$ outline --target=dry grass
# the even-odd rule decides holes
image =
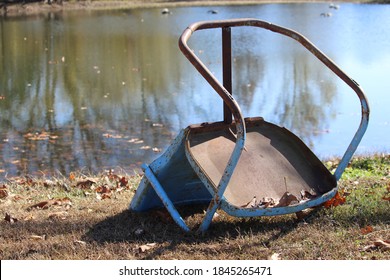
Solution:
[[[276,254],[279,258],[299,260],[312,259],[390,259],[390,250],[385,246],[375,245],[374,241],[378,239],[385,241],[390,239],[390,202],[386,199],[390,197],[390,156],[377,156],[369,158],[361,158],[354,161],[344,174],[341,184],[342,195],[346,197],[346,203],[338,207],[313,209],[304,219],[299,219],[294,215],[241,219],[231,217],[221,212],[205,235],[200,235],[195,232],[185,233],[177,227],[163,210],[146,213],[133,213],[127,210],[128,205],[140,180],[140,176],[105,174],[86,176],[80,173],[66,178],[62,176],[50,180],[46,178],[15,178],[2,183],[0,189],[0,255],[1,259],[184,259],[267,259]],[[204,208],[193,206],[179,209],[191,228],[195,228],[200,224]],[[333,162],[328,162],[328,166],[332,168]]]

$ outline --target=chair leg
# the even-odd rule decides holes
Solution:
[[[220,204],[221,203],[217,203],[214,198],[210,203],[210,204],[203,219],[202,223],[199,228],[198,231],[202,233],[203,233],[207,230],[211,223],[215,213],[217,212],[215,211],[219,208]]]
[[[148,180],[155,191],[159,197],[169,213],[170,213],[173,219],[183,230],[187,232],[190,231],[190,230],[172,202],[154,174],[150,167],[144,164],[142,167],[144,170],[144,175]]]

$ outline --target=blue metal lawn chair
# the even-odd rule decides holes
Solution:
[[[367,128],[369,115],[369,107],[365,96],[359,85],[349,77],[333,62],[302,35],[292,30],[266,22],[254,19],[235,19],[231,20],[200,22],[190,25],[183,33],[179,41],[179,47],[187,58],[219,95],[224,103],[224,120],[220,122],[206,123],[191,125],[181,131],[173,142],[163,154],[149,165],[143,164],[144,176],[132,200],[129,208],[134,211],[145,211],[156,208],[166,207],[176,223],[186,232],[190,229],[175,207],[182,205],[205,203],[209,205],[199,230],[206,231],[211,223],[215,212],[219,208],[232,216],[247,217],[281,215],[297,212],[320,205],[335,196],[338,190],[337,183],[357,148]],[[357,95],[361,103],[361,123],[350,144],[333,175],[303,142],[289,130],[267,122],[262,117],[244,118],[236,101],[232,95],[231,66],[231,27],[248,26],[261,28],[287,36],[297,41],[319,59],[350,87]],[[223,85],[219,82],[187,45],[187,41],[196,30],[220,28],[222,32],[223,72]]]

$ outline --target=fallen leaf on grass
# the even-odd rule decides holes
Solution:
[[[128,180],[124,177],[123,177],[118,181],[120,182],[120,186],[122,187],[126,187],[128,183]]]
[[[95,190],[96,194],[96,198],[99,200],[107,199],[111,198],[111,189],[108,187],[104,185],[102,186],[100,186]]]
[[[111,192],[111,189],[109,187],[105,186],[100,186],[94,190],[97,191],[95,192],[102,194],[107,194]]]
[[[14,201],[18,201],[23,199],[25,198],[19,195],[15,195],[11,194],[10,197],[12,197],[13,202]]]
[[[334,197],[327,201],[323,204],[325,208],[336,207],[345,203],[346,200],[345,197],[340,195],[339,192],[337,192]]]
[[[388,201],[390,202],[390,197],[388,194],[386,197],[386,195],[382,197],[383,200]]]
[[[380,239],[377,239],[371,244],[367,246],[365,246],[363,250],[366,251],[378,250],[382,250],[385,251],[390,250],[390,240],[386,240],[384,241]]]
[[[373,232],[373,227],[369,225],[368,225],[365,227],[360,229],[361,233],[364,235],[368,234],[369,233]]]
[[[75,239],[74,244],[83,245],[83,246],[87,244],[85,241],[80,240],[76,240]]]
[[[1,187],[0,188],[0,199],[7,197],[8,195],[7,187],[4,185]]]
[[[11,223],[12,224],[18,221],[19,220],[13,217],[8,213],[5,213],[5,217],[4,220]]]
[[[299,211],[295,213],[298,220],[303,220],[310,215],[310,214],[313,210],[313,208],[307,208],[309,209],[305,209],[301,211]]]
[[[88,179],[86,179],[88,180],[80,181],[75,185],[78,187],[82,189],[87,189],[92,188],[90,187],[94,184],[96,184],[96,182],[92,180]]]
[[[147,251],[151,249],[156,246],[156,243],[147,243],[149,244],[142,245],[138,247],[139,252],[142,253]]]
[[[43,201],[28,207],[28,210],[36,208],[37,209],[47,209],[52,206],[55,205],[61,205],[68,206],[68,207],[72,205],[71,200],[67,197],[60,199],[52,199],[45,201]]]
[[[27,208],[31,209],[35,208],[40,209],[48,209],[52,204],[53,206],[53,204],[52,200],[50,200],[46,201],[40,202],[29,207]]]
[[[72,181],[73,181],[77,178],[76,177],[75,175],[72,171],[69,176],[69,180]]]
[[[109,199],[111,198],[111,194],[109,193],[96,193],[96,198],[99,200]]]
[[[390,240],[386,240],[384,241],[380,239],[376,239],[378,240],[374,241],[374,245],[378,247],[383,250],[390,250]]]

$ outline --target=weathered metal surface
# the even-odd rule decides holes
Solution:
[[[286,129],[277,126],[260,119],[246,121],[247,135],[245,148],[235,169],[232,177],[222,197],[236,208],[240,208],[256,197],[260,199],[265,197],[279,201],[283,195],[287,192],[299,198],[302,192],[308,192],[313,197],[319,197],[335,188],[337,184],[334,177],[300,139]],[[235,143],[235,136],[232,130],[233,126],[225,125],[224,129],[220,129],[212,131],[207,130],[203,133],[198,130],[195,134],[189,131],[187,138],[187,156],[192,166],[197,172],[202,181],[211,182],[215,193],[227,162]],[[250,208],[246,210],[254,212],[255,208]],[[270,208],[263,212],[272,213]]]
[[[185,156],[184,147],[184,140],[185,130],[183,129],[165,152],[161,156],[151,163],[148,167],[171,202],[175,205],[197,204],[208,203],[211,199],[211,195],[187,161]],[[132,211],[147,211],[152,209],[165,207],[166,202],[160,198],[151,183],[151,178],[146,173],[138,187],[129,207]]]

